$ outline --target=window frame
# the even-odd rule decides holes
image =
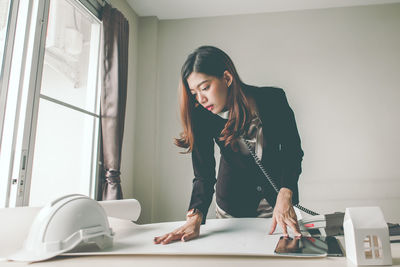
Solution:
[[[16,154],[11,156],[10,168],[7,183],[7,191],[5,207],[24,206],[29,205],[30,193],[33,165],[36,132],[37,128],[39,105],[40,98],[44,97],[40,94],[41,88],[44,63],[45,47],[47,29],[49,16],[50,0],[37,0],[37,13],[35,21],[31,20],[35,1],[29,1],[28,19],[27,22],[27,32],[30,33],[29,28],[34,27],[33,40],[25,36],[23,53],[27,55],[28,47],[28,42],[32,42],[32,59],[29,63],[25,58],[22,63],[21,73],[25,72],[23,76],[20,80],[19,91],[23,90],[25,77],[29,76],[28,85],[27,101],[24,120],[22,129],[18,129],[18,121],[15,122],[13,137],[12,150],[21,149],[21,158],[16,158]],[[96,114],[89,114],[96,117],[99,120],[97,130],[97,138],[95,138],[96,132],[94,131],[92,137],[92,158],[89,197],[95,198],[97,195],[98,185],[100,178],[99,168],[101,127],[100,126],[100,95],[101,93],[100,64],[102,56],[102,49],[101,44],[103,36],[103,25],[101,20],[82,4],[80,0],[65,0],[70,4],[78,8],[84,9],[89,16],[99,23],[100,27],[100,33],[98,47],[97,67],[95,84],[96,92]],[[6,108],[7,94],[9,80],[11,69],[11,64],[12,54],[8,54],[8,49],[13,49],[15,31],[17,22],[18,6],[21,0],[11,0],[13,9],[14,16],[8,18],[13,22],[6,27],[16,26],[10,33],[13,37],[9,43],[6,37],[7,50],[5,49],[3,61],[8,60],[9,65],[4,64],[5,76],[8,80],[5,87],[6,94],[3,98],[3,89],[1,93],[1,109]],[[16,148],[16,139],[19,131],[22,131],[22,142],[20,148]],[[21,97],[21,93],[19,93],[17,103],[18,101],[16,119],[19,115]],[[1,118],[0,124],[3,128],[3,118]],[[18,177],[11,177],[18,171]],[[19,170],[13,170],[14,166],[18,166]],[[19,165],[14,164],[15,161],[19,161]],[[2,86],[6,82],[2,80]],[[92,129],[95,129],[95,121]],[[97,150],[97,155],[93,154]]]
[[[1,113],[0,122],[0,150],[1,152],[1,147],[3,135],[3,131],[5,115],[6,103],[8,91],[9,77],[10,77],[12,58],[15,36],[17,21],[18,9],[20,0],[10,0],[7,27],[5,40],[1,70],[0,75],[0,115]]]

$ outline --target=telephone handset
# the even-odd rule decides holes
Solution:
[[[267,172],[263,166],[260,159],[259,158],[253,151],[249,142],[249,141],[242,137],[241,137],[250,153],[254,159],[256,163],[273,188],[275,190],[277,194],[279,193],[279,189],[271,177]],[[304,207],[298,204],[295,204],[294,206],[303,211],[311,215],[319,215],[319,214]]]

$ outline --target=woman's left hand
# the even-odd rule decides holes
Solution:
[[[300,228],[297,221],[297,217],[292,204],[292,191],[287,188],[281,188],[278,194],[275,207],[274,208],[271,228],[269,234],[272,234],[275,230],[278,223],[281,227],[285,236],[288,236],[287,227],[288,225],[293,231],[296,236],[301,236]]]

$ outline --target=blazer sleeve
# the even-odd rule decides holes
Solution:
[[[195,139],[191,157],[192,155],[192,164],[194,173],[194,177],[192,187],[192,191],[189,209],[196,208],[200,210],[203,214],[203,219],[202,224],[205,223],[209,207],[211,203],[214,192],[214,186],[216,182],[216,177],[214,151],[214,143],[213,136],[206,130],[206,126],[203,125],[204,129],[194,129]]]
[[[293,204],[297,204],[299,202],[298,191],[298,180],[302,170],[301,164],[304,153],[301,147],[301,142],[296,123],[293,111],[289,105],[284,91],[280,88],[278,95],[278,99],[277,103],[280,116],[278,122],[281,139],[281,154],[282,174],[280,183],[282,187],[290,188],[293,192],[293,196],[292,200]]]

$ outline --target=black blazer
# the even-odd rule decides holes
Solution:
[[[216,182],[216,200],[219,207],[234,217],[256,217],[258,205],[261,199],[265,198],[274,207],[277,194],[259,169],[251,155],[246,156],[239,152],[234,152],[230,146],[225,147],[224,143],[217,140],[227,120],[199,106],[193,113],[194,146],[192,152],[192,161],[194,173],[193,186],[189,209],[197,208],[204,214],[203,219],[204,224],[214,191],[214,186]],[[284,91],[278,88],[246,86],[243,90],[255,100],[263,128],[264,144],[262,158],[262,164],[275,181],[278,187],[287,187],[293,191],[292,204],[298,204],[298,181],[301,170],[301,164],[303,153],[293,111],[288,104]],[[216,177],[214,151],[214,142],[218,144],[221,155],[217,180]]]

